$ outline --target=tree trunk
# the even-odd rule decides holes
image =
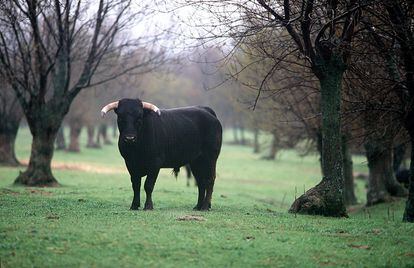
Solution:
[[[259,132],[258,128],[255,128],[254,131],[254,148],[253,152],[256,153],[260,153],[260,149],[259,136]]]
[[[23,115],[21,108],[14,105],[8,108],[8,112],[0,114],[0,165],[16,166],[20,164],[16,157],[15,152],[15,142],[19,127],[20,122]],[[7,105],[4,102],[3,105]]]
[[[246,141],[245,137],[244,126],[245,125],[241,124],[240,129],[240,133],[241,139],[240,141],[241,145],[246,145]]]
[[[403,143],[398,145],[393,148],[393,167],[394,173],[398,172],[404,159],[406,150],[406,144]]]
[[[232,129],[233,129],[233,139],[234,139],[233,143],[235,144],[239,144],[240,142],[238,138],[238,130],[237,126],[234,125]]]
[[[409,192],[403,217],[403,221],[406,222],[414,222],[414,110],[412,110],[407,116],[406,123],[405,121],[405,126],[409,133],[411,144],[411,156],[410,169],[409,188]]]
[[[71,152],[80,152],[80,150],[79,139],[82,127],[83,126],[79,123],[77,122],[73,122],[69,125],[70,127],[70,142],[67,150]]]
[[[56,143],[56,150],[65,150],[66,148],[66,143],[64,133],[64,126],[60,127],[58,133],[57,132]]]
[[[29,186],[57,186],[58,183],[52,174],[51,169],[51,162],[53,155],[55,138],[59,127],[53,128],[42,128],[40,127],[33,130],[31,129],[33,137],[30,159],[29,164],[26,171],[19,174],[15,181],[16,184],[23,184]]]
[[[392,141],[378,141],[371,138],[366,142],[365,146],[368,163],[369,172],[369,176],[367,196],[367,204],[368,206],[391,201],[391,196],[395,196],[402,197],[407,195],[407,193],[403,186],[396,181],[393,169],[392,148]]]
[[[109,140],[107,133],[107,125],[105,124],[101,124],[99,127],[98,132],[97,139],[97,143],[100,147],[100,142],[101,142],[100,138],[102,137],[103,142],[105,145],[109,145],[113,143]]]
[[[92,148],[100,148],[100,145],[98,144],[94,141],[95,133],[95,126],[91,125],[87,126],[87,146],[85,147]]]
[[[341,95],[341,84],[345,66],[340,56],[333,54],[330,58],[328,62],[321,62],[322,65],[317,67],[320,72],[318,77],[320,81],[321,89],[322,138],[322,169],[324,176],[321,182],[294,201],[289,211],[293,213],[312,214],[340,217],[347,216],[343,195],[344,182],[343,177],[343,163],[341,151],[340,109]]]
[[[17,126],[14,126],[10,128],[6,131],[1,130],[0,133],[0,165],[5,165],[16,166],[20,164],[16,157],[15,152],[15,140],[17,135],[18,129],[19,128],[17,123]]]
[[[316,148],[319,154],[319,162],[320,164],[322,177],[326,176],[323,174],[322,157],[322,134],[320,129],[315,132],[316,134]]]
[[[346,136],[344,134],[342,141],[343,164],[344,172],[344,201],[346,206],[357,204],[357,200],[355,194],[354,180],[353,173],[353,165],[351,153],[350,153],[348,145],[348,140]]]
[[[113,126],[113,138],[116,139],[117,137],[117,122],[115,121],[114,120],[112,124]]]
[[[388,192],[391,196],[398,197],[405,197],[409,194],[406,188],[396,180],[396,179],[393,167],[393,146],[392,144],[388,144],[388,145],[385,149],[386,158],[388,164],[384,167],[386,168],[385,175],[385,185]]]
[[[275,160],[277,153],[279,145],[279,138],[276,131],[272,131],[272,143],[270,149],[269,155],[265,157],[264,158],[264,159],[269,160]]]

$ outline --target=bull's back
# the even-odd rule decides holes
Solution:
[[[161,110],[161,115],[159,116],[152,114],[152,120],[151,124],[152,128],[153,136],[158,139],[157,145],[162,162],[162,167],[175,167],[184,165],[189,163],[214,145],[214,135],[220,134],[220,147],[221,145],[221,125],[215,115],[214,111],[207,107],[186,107],[181,108]]]

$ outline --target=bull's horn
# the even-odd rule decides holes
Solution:
[[[144,109],[148,109],[153,111],[159,115],[161,114],[160,109],[156,106],[153,104],[146,102],[142,102],[143,106]]]
[[[118,107],[118,105],[119,101],[115,101],[117,102],[113,102],[108,104],[102,108],[101,112],[101,116],[104,117],[106,113]]]

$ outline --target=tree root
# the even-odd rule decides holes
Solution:
[[[318,215],[334,217],[348,217],[344,203],[342,194],[327,178],[323,178],[321,182],[317,185],[309,190],[303,195],[296,199],[289,210],[290,213],[294,213],[314,215]]]
[[[56,179],[54,178],[52,174],[48,174],[41,172],[33,172],[30,170],[28,170],[24,172],[21,172],[14,182],[14,184],[18,184],[26,186],[47,187],[56,187],[60,186]]]

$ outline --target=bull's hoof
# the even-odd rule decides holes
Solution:
[[[197,205],[192,209],[195,210],[200,211],[201,209],[201,205]]]
[[[151,203],[146,203],[144,207],[144,210],[153,210],[153,204]]]
[[[202,211],[209,211],[210,210],[210,206],[206,205],[204,205],[199,209]]]
[[[140,206],[140,202],[132,202],[131,205],[130,210],[138,210],[138,209]]]

